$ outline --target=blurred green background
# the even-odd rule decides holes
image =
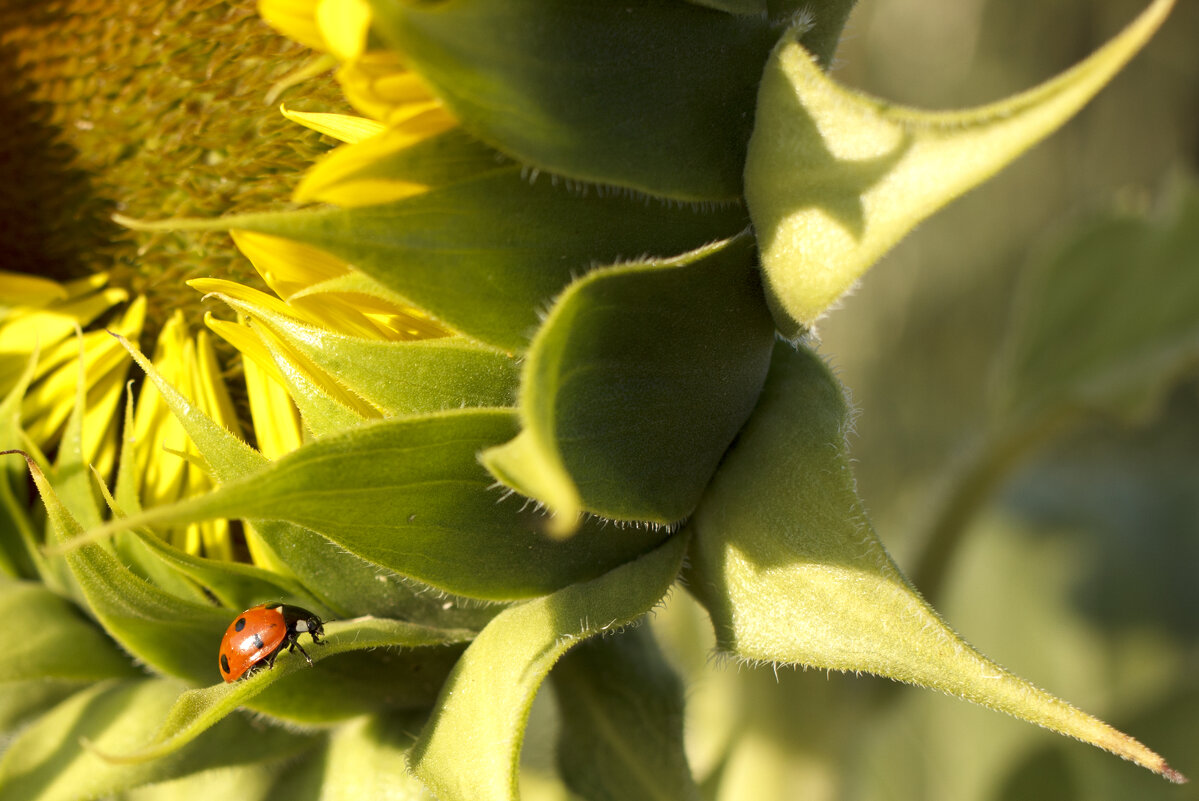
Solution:
[[[1199,799],[1199,384],[1199,311],[1188,341],[1176,343],[1192,360],[1158,404],[1136,421],[1089,414],[1017,461],[969,524],[949,558],[944,585],[925,589],[952,626],[994,660],[1142,740],[1195,781],[1180,788],[1102,752],[963,702],[865,677],[708,664],[709,630],[682,594],[656,622],[688,673],[694,767],[719,800],[926,799],[1005,801],[1017,799]],[[997,390],[995,372],[1022,275],[1098,215],[1113,212],[1150,214],[1186,186],[1199,158],[1199,3],[1183,0],[1153,42],[1074,121],[992,180],[925,223],[868,274],[859,289],[819,326],[821,344],[861,411],[852,445],[860,488],[880,535],[904,570],[916,574],[937,504],[981,438]],[[894,102],[926,108],[966,107],[1000,99],[1047,79],[1093,52],[1147,5],[1138,0],[859,0],[833,67],[838,80]],[[1191,249],[1180,269],[1199,272],[1199,250]],[[1096,303],[1093,320],[1107,319],[1112,309]]]

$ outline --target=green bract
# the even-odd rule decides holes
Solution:
[[[851,3],[750,0],[443,0],[328,1],[311,25],[372,14],[366,48],[402,59],[461,125],[367,164],[335,152],[296,197],[331,205],[197,220],[124,221],[137,231],[249,231],[306,243],[360,270],[319,287],[372,298],[388,292],[432,318],[437,338],[385,342],[325,329],[209,278],[198,282],[213,303],[237,314],[279,373],[303,419],[305,442],[272,460],[208,417],[130,342],[123,343],[195,445],[187,457],[215,480],[216,490],[172,504],[142,505],[136,489],[132,400],[124,411],[125,440],[113,476],[94,474],[81,455],[87,389],[79,382],[74,413],[50,461],[23,437],[21,409],[37,353],[1,403],[0,612],[35,634],[10,642],[0,674],[0,722],[19,729],[0,762],[0,799],[96,798],[161,784],[199,795],[201,773],[258,766],[246,798],[319,787],[321,798],[385,795],[446,801],[514,801],[521,796],[520,749],[538,690],[550,677],[558,716],[558,773],[569,791],[589,801],[714,798],[724,760],[698,783],[683,745],[684,687],[643,621],[680,583],[703,607],[721,654],[742,662],[870,673],[945,692],[1100,746],[1177,782],[1185,779],[1145,746],[991,662],[953,631],[888,555],[858,495],[847,440],[853,414],[844,389],[806,335],[815,321],[915,224],[992,174],[1066,121],[1145,44],[1172,7],[1157,0],[1103,50],[1037,89],[971,112],[926,113],[896,108],[841,87],[825,72]],[[1033,272],[998,370],[1004,389],[975,482],[949,501],[934,543],[955,542],[971,504],[1032,437],[1081,407],[1142,413],[1195,354],[1199,333],[1199,206],[1190,192],[1164,226],[1138,218],[1100,221]],[[327,644],[310,647],[313,668],[295,653],[241,683],[221,684],[216,664],[221,635],[240,610],[269,600],[300,604],[326,619]],[[217,519],[237,519],[256,565],[201,559],[157,538],[156,531]],[[385,203],[357,204],[358,194],[406,181],[428,187]],[[46,516],[34,515],[17,449],[25,456]],[[917,577],[935,592],[943,564],[918,561]]]

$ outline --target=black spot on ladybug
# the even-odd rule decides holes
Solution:
[[[265,644],[263,640],[260,635],[256,632],[253,636],[256,649],[260,650],[264,648]]]
[[[246,621],[244,617],[241,617],[235,622],[234,629],[237,632],[241,632],[244,628],[246,624]]]
[[[227,674],[230,672],[230,668],[227,656],[223,654],[220,657],[220,665],[223,672]]]

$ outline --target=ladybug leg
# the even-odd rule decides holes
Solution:
[[[313,666],[313,662],[309,656],[298,642],[298,639],[294,639],[290,642],[288,650],[291,651],[293,648],[299,651],[304,657],[310,666]]]

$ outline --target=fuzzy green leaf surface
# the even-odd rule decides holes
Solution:
[[[507,600],[540,594],[600,574],[654,547],[666,534],[636,529],[609,530],[591,522],[578,535],[561,542],[544,534],[544,518],[532,510],[522,510],[515,501],[500,504],[490,476],[477,462],[477,453],[511,438],[516,432],[515,412],[501,409],[466,409],[434,415],[375,422],[307,444],[246,479],[225,483],[208,495],[147,511],[92,531],[92,538],[141,525],[171,525],[221,517],[282,520],[312,529],[366,560],[452,593],[489,600]]]
[[[762,78],[745,175],[745,194],[760,242],[768,293],[779,329],[790,335],[813,324],[888,250],[924,218],[989,177],[1069,119],[1117,73],[1149,39],[1171,10],[1173,0],[1156,0],[1116,38],[1075,67],[1029,91],[983,107],[954,112],[926,112],[894,106],[840,86],[827,75],[797,41],[783,41],[773,53]]]
[[[1135,740],[1002,669],[966,644],[921,597],[897,568],[878,539],[858,497],[847,451],[848,408],[838,383],[815,353],[779,344],[760,404],[722,465],[689,526],[693,533],[691,588],[712,615],[719,649],[746,659],[873,673],[951,694],[1095,744],[1176,781],[1181,778],[1156,754]]]
[[[403,131],[388,131],[353,145],[336,148],[320,160],[305,176],[297,188],[294,199],[298,202],[318,201],[343,206],[363,205],[362,198],[385,197],[396,199],[412,192],[418,187],[438,187],[460,182],[494,170],[509,162],[502,155],[459,130],[451,131],[413,143],[411,135]]]
[[[555,662],[577,643],[632,623],[662,599],[676,578],[687,543],[686,537],[675,535],[653,551],[598,578],[574,585],[501,612],[480,634],[463,655],[445,685],[436,710],[411,753],[412,768],[441,801],[517,801],[517,765],[526,722],[536,691]]]
[[[23,582],[1,582],[0,587],[0,619],[21,622],[21,635],[10,637],[0,664],[0,685],[35,679],[51,680],[96,681],[109,678],[126,678],[140,675],[125,655],[69,602],[38,584]]]
[[[551,677],[561,717],[557,759],[562,778],[577,795],[589,801],[697,801],[701,798],[683,748],[683,684],[663,657],[647,626],[614,636],[585,642],[568,653],[554,666]]]
[[[110,635],[125,649],[156,670],[180,678],[203,681],[208,672],[203,666],[213,664],[213,643],[218,643],[228,621],[227,614],[216,608],[184,600],[163,591],[132,573],[115,556],[110,548],[100,544],[86,544],[61,556],[79,587],[91,612]],[[55,489],[31,460],[29,466],[49,518],[50,545],[83,535],[83,529],[59,497]]]
[[[219,676],[216,658],[221,636],[238,611],[188,601],[161,590],[124,567],[103,541],[69,548],[63,557],[97,620],[122,647],[155,670],[197,684],[207,684]],[[436,659],[431,664],[410,664],[401,659],[398,664],[380,653],[351,654],[345,661],[335,663],[335,681],[304,672],[290,679],[284,691],[272,690],[251,698],[256,709],[275,716],[302,723],[324,723],[390,706],[406,707],[430,702],[437,685],[430,689],[424,682],[436,678]],[[82,537],[82,530],[40,472],[31,466],[58,541]],[[390,695],[380,690],[384,675],[407,675],[412,681]],[[415,674],[423,669],[427,675],[423,678]]]
[[[276,784],[271,798],[308,798],[314,787],[320,787],[320,801],[365,801],[369,799],[386,799],[390,801],[434,801],[432,794],[407,770],[407,755],[423,722],[423,715],[377,715],[353,720],[331,731],[319,755],[292,765]]]
[[[562,186],[549,179],[527,180],[518,167],[504,167],[469,180],[390,203],[350,208],[230,216],[213,220],[169,220],[152,223],[125,221],[138,230],[248,230],[303,242],[343,259],[456,331],[514,353],[523,351],[540,321],[538,315],[572,280],[597,265],[649,257],[669,257],[739,233],[747,224],[745,209],[737,203],[702,209],[591,189]]]
[[[451,627],[481,625],[490,617],[486,610],[462,607],[453,600],[447,601],[413,586],[411,580],[380,568],[330,543],[328,539],[302,526],[277,520],[250,520],[250,531],[309,591],[320,598],[320,604],[342,617],[365,615],[393,616],[428,624]],[[165,380],[144,355],[125,341],[125,346],[156,387],[221,482],[243,478],[271,464],[266,458],[199,411]]]
[[[269,309],[213,293],[243,313],[260,320],[291,348],[323,371],[328,378],[365,400],[385,416],[396,417],[463,407],[495,407],[513,405],[520,374],[515,359],[506,353],[461,337],[448,337],[408,341],[387,341],[358,338],[311,326]]]
[[[733,200],[741,194],[741,174],[758,78],[779,32],[766,15],[732,15],[681,2],[630,3],[596,0],[583,6],[564,0],[465,0],[433,4],[372,0],[375,30],[423,76],[465,127],[483,140],[537,168],[593,183],[610,184],[684,200]]]
[[[1129,214],[1106,215],[1091,221],[1025,273],[995,386],[1000,396],[997,412],[1004,418],[1028,419],[1068,406],[1107,410],[1129,418],[1143,418],[1169,384],[1199,357],[1199,191],[1188,185],[1158,219]]]
[[[125,749],[149,736],[182,687],[178,682],[163,679],[99,683],[70,697],[17,735],[0,758],[0,801],[64,801],[108,797],[126,790],[206,770],[240,764],[258,764],[290,757],[309,745],[310,738],[277,728],[262,728],[237,715],[228,719],[209,737],[161,760],[138,764],[116,764],[102,758],[99,752]]]
[[[573,284],[557,302],[534,339],[525,362],[520,397],[522,432],[516,441],[484,453],[483,463],[504,483],[555,511],[562,528],[569,529],[583,510],[616,520],[672,524],[691,512],[721,456],[752,409],[768,368],[774,331],[761,291],[750,238],[743,236],[668,261],[631,264],[596,270]]]
[[[284,653],[280,655],[273,668],[261,671],[237,682],[216,684],[181,693],[167,713],[158,717],[162,722],[155,733],[122,750],[100,749],[108,760],[131,763],[156,759],[175,752],[279,681],[309,669],[301,654]],[[316,644],[306,649],[314,663],[335,655],[356,651],[393,647],[416,648],[464,641],[473,636],[473,632],[437,630],[396,620],[367,618],[348,621],[327,622],[324,645]],[[310,689],[319,694],[321,686],[329,683],[327,678]]]
[[[0,571],[11,578],[34,578],[38,573],[34,528],[28,512],[27,474],[24,465],[13,455],[0,458]],[[21,425],[21,403],[36,368],[38,355],[35,350],[17,376],[13,385],[0,403],[0,451],[12,451],[25,446]]]

